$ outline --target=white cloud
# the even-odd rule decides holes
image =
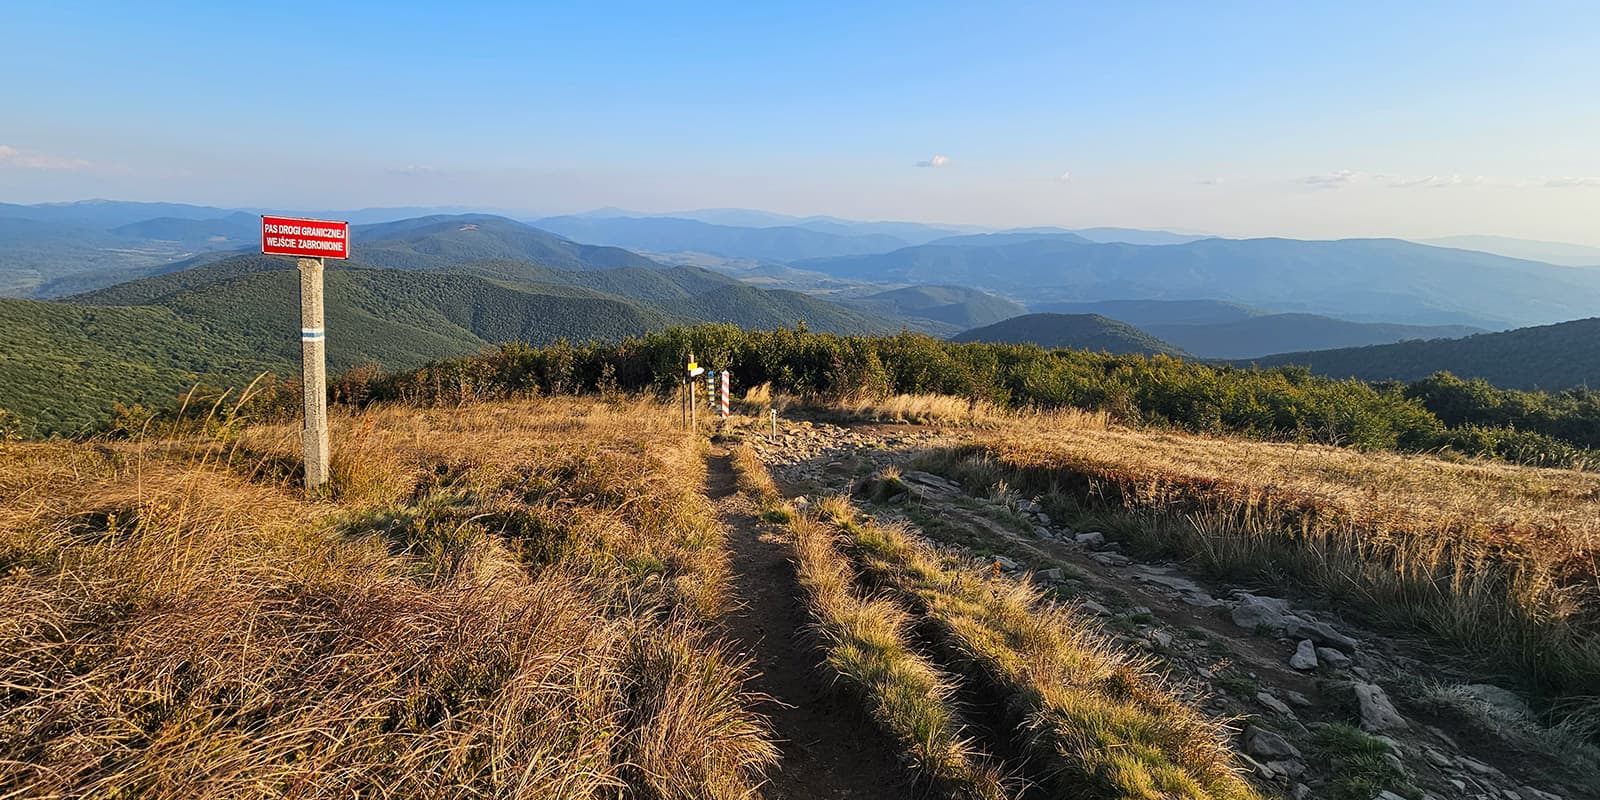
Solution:
[[[1570,176],[1548,179],[1543,185],[1550,188],[1564,188],[1585,187],[1600,188],[1600,177],[1575,177]]]
[[[917,162],[915,166],[920,167],[943,168],[951,165],[951,160],[947,155],[933,155],[930,159]]]
[[[1339,188],[1355,182],[1361,178],[1360,174],[1352,170],[1345,169],[1326,174],[1307,176],[1299,179],[1299,182],[1320,189],[1330,189]]]
[[[1405,178],[1386,176],[1391,178],[1387,185],[1391,188],[1446,188],[1464,186],[1473,186],[1482,184],[1486,178],[1482,176],[1464,176],[1456,174],[1455,175],[1441,176],[1432,175],[1413,178]]]
[[[51,170],[67,170],[82,169],[91,165],[88,161],[80,159],[70,159],[43,153],[24,151],[8,145],[0,145],[0,168]]]
[[[1202,178],[1197,180],[1196,183],[1203,185],[1221,185],[1225,183],[1225,179],[1221,177],[1211,177],[1209,178]]]
[[[1070,171],[1063,171],[1057,178],[1057,182],[1066,183],[1071,182],[1072,178],[1072,175]]]

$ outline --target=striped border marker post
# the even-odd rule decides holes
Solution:
[[[729,400],[730,372],[726,370],[721,371],[720,390],[720,411],[721,417],[724,421],[729,417],[730,409]]]

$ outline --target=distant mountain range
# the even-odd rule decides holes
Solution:
[[[1423,244],[1485,252],[1514,258],[1530,260],[1565,266],[1590,267],[1600,268],[1600,247],[1497,236],[1475,236],[1465,235],[1419,240]]]
[[[1308,366],[1313,372],[1339,378],[1353,377],[1365,380],[1413,380],[1445,370],[1463,378],[1481,378],[1504,388],[1556,390],[1583,386],[1600,387],[1600,317],[1447,340],[1415,341],[1366,347],[1281,354],[1249,360],[1263,366],[1290,364]]]
[[[1094,314],[1077,315],[1038,313],[1013,318],[965,332],[952,338],[958,342],[976,342],[1034,344],[1048,348],[1069,348],[1123,354],[1186,356],[1183,350],[1148,334],[1131,325]]]
[[[1057,235],[1032,240],[1009,234],[994,244],[927,244],[879,254],[813,259],[793,263],[795,267],[845,278],[911,283],[957,284],[1031,299],[1033,303],[1095,300],[1215,298],[1284,311],[1303,311],[1359,321],[1402,321],[1409,324],[1464,325],[1493,329],[1569,319],[1594,313],[1600,303],[1600,271],[1577,270],[1476,252],[1433,247],[1396,240],[1305,241],[1282,239],[1203,239],[1181,244],[1154,246],[1084,243]]]

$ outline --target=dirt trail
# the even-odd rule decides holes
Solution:
[[[749,687],[774,699],[761,709],[773,722],[782,757],[763,794],[768,800],[905,798],[914,794],[906,773],[880,734],[858,713],[838,700],[817,669],[818,655],[803,633],[808,621],[785,541],[776,530],[762,530],[751,501],[736,492],[730,457],[719,449],[709,459],[706,495],[714,502],[728,531],[736,596],[741,606],[726,617],[727,631],[740,650],[754,659],[758,674]]]

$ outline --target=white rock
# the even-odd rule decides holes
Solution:
[[[1315,654],[1318,660],[1323,664],[1336,669],[1348,668],[1352,663],[1350,658],[1338,649],[1326,647],[1315,647]]]
[[[1246,727],[1244,734],[1245,751],[1254,756],[1275,759],[1284,757],[1301,758],[1301,752],[1283,737],[1276,733],[1253,725]]]
[[[998,565],[1002,570],[1007,572],[1014,571],[1020,568],[1020,563],[1004,555],[997,555],[993,557],[994,563]]]
[[[1355,682],[1352,687],[1359,704],[1360,720],[1360,727],[1370,733],[1407,728],[1407,721],[1400,715],[1381,687],[1371,683]]]
[[[1260,703],[1278,714],[1290,717],[1295,716],[1292,710],[1289,706],[1275,696],[1265,691],[1261,691],[1256,693],[1255,697]]]
[[[1318,658],[1314,643],[1310,640],[1302,640],[1298,645],[1296,651],[1290,658],[1288,663],[1293,668],[1298,670],[1307,671],[1316,669],[1318,665]]]
[[[1099,532],[1078,533],[1074,538],[1075,542],[1081,546],[1088,547],[1099,547],[1104,545],[1105,541],[1105,537],[1103,533]]]

